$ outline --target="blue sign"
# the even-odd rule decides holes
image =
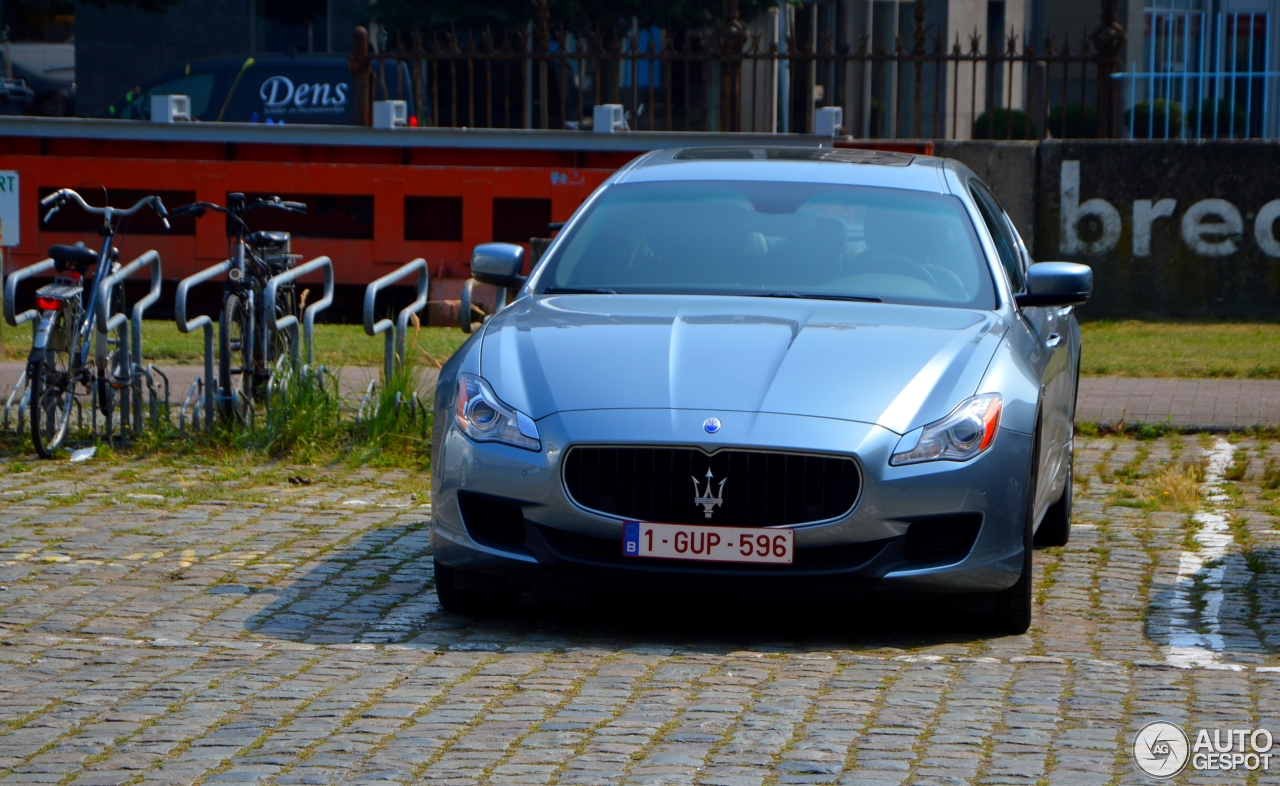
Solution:
[[[640,540],[640,522],[636,521],[626,521],[624,525],[623,551],[626,556],[635,556],[639,555]]]

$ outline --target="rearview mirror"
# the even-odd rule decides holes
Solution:
[[[523,268],[525,252],[522,246],[508,243],[485,243],[475,247],[471,262],[472,277],[477,281],[504,289],[512,289],[521,286],[526,279],[520,274]]]
[[[1093,282],[1093,272],[1089,266],[1071,262],[1042,262],[1028,266],[1026,292],[1015,296],[1016,304],[1021,307],[1034,306],[1073,306],[1085,303],[1090,298]]]

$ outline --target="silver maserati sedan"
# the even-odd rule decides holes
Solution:
[[[696,148],[652,152],[617,171],[577,210],[526,277],[522,247],[493,243],[475,248],[473,279],[512,291],[511,301],[485,321],[441,370],[435,402],[432,536],[437,594],[444,609],[472,614],[513,609],[524,591],[541,583],[596,582],[775,586],[805,584],[878,596],[962,595],[984,630],[1019,634],[1031,625],[1032,546],[1066,543],[1071,517],[1073,424],[1081,335],[1072,310],[1092,292],[1092,270],[1073,263],[1033,262],[1013,225],[988,188],[964,165],[948,159],[846,149]]]

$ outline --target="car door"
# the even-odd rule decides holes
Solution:
[[[352,124],[352,96],[351,77],[344,60],[330,57],[299,57],[294,59],[264,58],[248,65],[237,79],[221,119],[231,122],[306,124]]]
[[[1039,471],[1036,494],[1037,516],[1051,500],[1052,493],[1060,487],[1063,450],[1069,443],[1071,383],[1068,358],[1070,349],[1066,339],[1066,330],[1056,308],[1026,307],[1018,309],[1020,318],[1013,331],[1022,354],[1035,369],[1039,376],[1042,390]],[[1030,261],[1025,254],[1025,247],[1007,216],[987,187],[975,178],[969,182],[969,187],[991,235],[1014,293],[1025,291],[1026,268]]]

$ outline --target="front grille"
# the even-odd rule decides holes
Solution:
[[[473,492],[458,491],[458,500],[466,530],[478,542],[502,546],[518,546],[523,544],[526,536],[523,512],[519,506],[507,500]]]
[[[645,448],[577,447],[568,452],[563,470],[567,492],[577,504],[594,511],[633,520],[691,524],[708,524],[757,527],[796,525],[840,517],[852,510],[859,496],[861,479],[859,468],[851,458],[725,449],[710,455],[692,448]],[[708,469],[712,476],[709,496],[721,499],[721,504],[712,504],[709,517],[705,505],[696,503],[695,498],[707,496]]]
[[[930,562],[957,561],[968,555],[977,537],[983,518],[982,513],[960,513],[919,518],[911,521],[903,545],[903,558],[910,562]]]
[[[539,532],[550,547],[563,557],[599,563],[610,563],[641,567],[676,567],[685,569],[784,572],[791,570],[855,568],[866,563],[879,554],[888,541],[877,541],[808,548],[797,548],[792,565],[782,565],[704,562],[627,557],[623,555],[621,538],[613,539],[597,538],[540,526]]]

